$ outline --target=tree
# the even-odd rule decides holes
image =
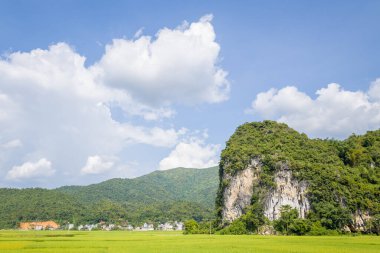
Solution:
[[[184,234],[193,234],[198,233],[199,227],[199,225],[195,220],[191,219],[193,220],[188,220],[184,222],[185,230],[184,229]]]
[[[289,225],[289,229],[288,233],[293,234],[300,235],[304,235],[310,231],[311,229],[311,223],[309,220],[305,219],[294,219]]]
[[[247,234],[248,232],[248,231],[245,224],[242,220],[238,219],[234,221],[233,221],[229,226],[225,228],[220,231],[220,234],[229,234],[238,235]]]
[[[298,211],[294,208],[288,205],[285,205],[281,207],[280,211],[281,215],[279,219],[274,222],[274,228],[278,231],[284,234],[289,234],[289,225],[291,225],[292,224],[294,220],[298,218]]]

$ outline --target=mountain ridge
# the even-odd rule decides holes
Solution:
[[[54,189],[32,188],[17,189],[7,188],[0,188],[0,198],[4,201],[0,208],[0,228],[16,228],[18,223],[22,221],[28,221],[52,219],[62,223],[81,223],[90,222],[95,223],[100,221],[115,222],[126,220],[133,224],[141,222],[163,222],[169,220],[177,220],[194,219],[199,220],[212,217],[214,210],[214,205],[218,182],[218,166],[204,169],[178,168],[162,171],[157,171],[132,179],[113,178],[99,183],[85,186],[64,186]]]

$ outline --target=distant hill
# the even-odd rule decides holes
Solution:
[[[199,169],[179,168],[163,171],[155,171],[149,174],[133,179],[113,179],[102,182],[98,184],[94,184],[87,186],[66,186],[56,189],[56,191],[69,194],[74,195],[82,201],[86,203],[95,202],[102,199],[106,199],[122,203],[155,203],[173,201],[185,201],[197,203],[203,205],[208,208],[214,208],[217,186],[218,188],[218,167],[213,167],[206,169]]]
[[[53,190],[41,189],[0,189],[0,198],[2,202],[0,206],[0,228],[16,228],[19,221],[54,220],[61,224],[69,222],[79,223],[104,221],[109,222],[117,222],[125,219],[134,224],[147,221],[156,222],[161,222],[169,220],[183,220],[192,218],[198,220],[207,219],[213,216],[216,193],[218,186],[218,167],[214,167],[206,169],[199,169],[179,168],[163,171],[158,171],[133,179],[112,179],[96,184],[85,186],[64,186]]]
[[[29,221],[48,220],[53,219],[57,221],[70,220],[74,217],[78,216],[87,208],[75,198],[66,194],[50,190],[38,188],[20,189],[10,189],[2,188],[0,191],[0,198],[1,202],[0,207],[0,228],[14,228],[18,225],[17,223],[21,221]]]

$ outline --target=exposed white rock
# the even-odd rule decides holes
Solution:
[[[222,213],[223,220],[227,222],[231,222],[242,215],[245,207],[251,204],[251,197],[252,199],[254,181],[258,181],[261,168],[261,162],[257,159],[253,159],[250,165],[245,169],[236,173],[237,174],[233,176],[227,175],[223,175],[223,180],[229,180],[229,185],[225,189],[223,194],[224,202]]]
[[[276,187],[270,191],[264,199],[264,215],[270,220],[274,220],[280,218],[280,210],[283,205],[288,205],[298,210],[300,218],[305,218],[307,213],[310,209],[309,201],[307,198],[307,183],[303,181],[300,182],[293,178],[291,169],[285,164],[281,164],[274,176],[274,182]],[[245,169],[236,173],[234,176],[227,175],[223,175],[223,180],[228,180],[229,184],[225,189],[223,195],[224,203],[222,213],[223,220],[226,222],[231,222],[239,217],[244,213],[244,209],[251,204],[251,200],[253,193],[253,187],[259,183],[262,164],[259,159],[253,159],[250,165]]]
[[[368,229],[366,226],[371,217],[368,211],[362,212],[361,210],[357,210],[353,215],[353,224],[351,227],[352,232],[357,232],[361,231],[362,232],[367,230]]]
[[[285,164],[281,164],[279,170],[275,173],[274,180],[276,187],[270,191],[265,201],[264,206],[264,215],[270,220],[274,220],[280,218],[280,211],[282,206],[287,205],[298,210],[299,216],[301,218],[305,218],[307,213],[310,209],[310,205],[306,195],[307,193],[307,183],[303,181],[299,181],[295,180],[292,176],[292,172],[289,167]]]

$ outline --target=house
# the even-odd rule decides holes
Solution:
[[[141,228],[142,231],[150,231],[154,230],[154,225],[152,224],[144,223],[142,227]]]
[[[160,224],[158,227],[159,230],[168,231],[172,231],[173,229],[173,225],[171,223],[167,222],[164,224]]]
[[[98,226],[97,224],[86,224],[84,225],[80,225],[76,228],[79,230],[86,230],[90,231],[99,227]]]
[[[183,222],[179,222],[175,221],[174,224],[174,226],[175,230],[180,231],[182,231],[184,226],[184,223]]]
[[[19,226],[21,230],[54,230],[59,228],[59,226],[56,222],[52,221],[41,221],[39,222],[21,222]]]

